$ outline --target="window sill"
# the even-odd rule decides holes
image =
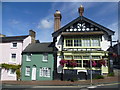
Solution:
[[[10,64],[16,64],[18,62],[14,61],[9,61]]]
[[[8,76],[9,76],[13,77],[17,75],[15,74],[8,74]]]
[[[11,47],[11,49],[17,49],[17,47]]]
[[[26,75],[24,76],[29,77],[31,75]]]
[[[26,60],[26,62],[31,62],[31,60],[29,61]]]
[[[50,78],[50,76],[39,76],[42,78]]]
[[[47,60],[43,60],[41,61],[47,63],[49,61]]]

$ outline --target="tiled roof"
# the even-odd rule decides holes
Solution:
[[[0,43],[2,40],[2,43],[7,42],[18,41],[22,41],[27,37],[30,35],[26,35],[24,36],[16,36],[4,37],[0,37],[0,41],[1,39]]]
[[[49,43],[33,43],[28,45],[23,52],[24,53],[33,53],[31,52],[36,53],[41,53],[39,52],[43,53],[48,52],[53,52],[53,48],[49,45],[51,45],[51,42],[47,42]]]

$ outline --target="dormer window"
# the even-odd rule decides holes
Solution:
[[[13,48],[17,48],[17,42],[13,42],[12,45]]]

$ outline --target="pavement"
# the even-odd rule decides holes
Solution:
[[[27,85],[42,86],[83,86],[86,85],[84,86],[90,85],[91,81],[89,80],[81,80],[72,82],[70,81],[66,81],[56,80],[52,80],[50,81],[2,81],[1,83],[4,85]],[[115,77],[106,77],[103,79],[96,79],[92,80],[92,85],[98,85],[105,84],[114,83],[118,83],[119,82],[120,83],[119,77],[117,76],[113,76]]]

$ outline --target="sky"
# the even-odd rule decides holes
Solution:
[[[56,10],[59,10],[61,13],[62,14],[61,27],[65,25],[78,17],[79,17],[78,9],[82,4],[84,7],[84,17],[85,17],[114,31],[115,31],[115,35],[113,36],[113,40],[117,40],[118,38],[118,3],[116,2],[2,2],[2,34],[4,34],[7,36],[14,36],[23,35],[27,35],[29,34],[29,30],[33,29],[36,33],[36,39],[40,40],[40,42],[51,42],[52,40],[52,35],[51,35],[54,31],[54,14]]]

